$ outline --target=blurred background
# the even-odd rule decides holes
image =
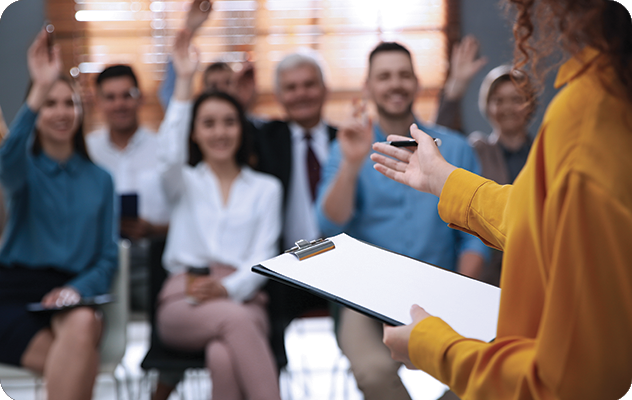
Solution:
[[[448,72],[450,51],[453,44],[467,34],[474,34],[481,43],[480,53],[490,61],[472,82],[463,102],[463,132],[489,131],[488,124],[480,115],[476,106],[478,88],[485,74],[496,65],[511,62],[513,55],[513,38],[508,16],[499,0],[223,0],[214,2],[211,17],[199,31],[196,42],[201,51],[201,68],[214,61],[226,61],[238,70],[245,60],[255,64],[258,93],[255,113],[275,118],[284,116],[274,97],[274,67],[284,54],[298,50],[313,54],[322,63],[329,92],[325,116],[333,126],[341,122],[350,114],[352,97],[361,97],[361,88],[365,78],[368,52],[380,41],[399,41],[411,49],[423,89],[415,105],[417,115],[426,120],[434,120],[440,92]],[[137,72],[145,99],[141,123],[156,130],[164,114],[156,94],[164,75],[174,34],[181,25],[189,2],[184,0],[20,0],[7,7],[0,21],[0,106],[9,124],[23,100],[27,86],[26,49],[46,20],[54,23],[56,39],[62,48],[65,68],[83,84],[86,109],[87,133],[100,126],[100,117],[91,105],[95,75],[108,65],[120,63],[131,64]],[[547,88],[540,100],[540,104],[547,104],[553,93],[548,82]],[[535,135],[542,113],[541,106],[530,132]]]

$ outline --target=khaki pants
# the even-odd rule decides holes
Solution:
[[[366,400],[411,400],[410,396],[399,378],[398,371],[402,364],[393,360],[390,355],[390,350],[382,343],[383,328],[380,322],[348,309],[341,309],[338,342],[341,349],[350,362],[352,371],[356,380],[358,387],[362,392]]]

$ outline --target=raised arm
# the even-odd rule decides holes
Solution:
[[[159,130],[159,157],[163,187],[169,201],[173,204],[183,192],[183,167],[187,164],[188,154],[188,137],[192,107],[191,101],[192,95],[192,81],[198,65],[198,51],[190,46],[191,32],[185,29],[177,33],[173,51],[173,63],[177,75],[173,100],[169,106]]]
[[[449,75],[445,83],[441,100],[435,123],[456,130],[461,130],[461,101],[474,76],[487,64],[487,58],[478,56],[479,48],[479,44],[474,36],[468,35],[462,39],[460,43],[455,43],[453,47],[450,62],[450,70]]]
[[[337,140],[339,144],[342,157],[336,175],[326,191],[322,203],[322,209],[325,217],[335,224],[340,225],[345,224],[352,217],[355,207],[355,201],[358,176],[363,165],[367,160],[373,140],[373,134],[370,121],[364,119],[365,105],[356,102],[352,119],[337,132]]]
[[[205,0],[193,0],[190,5],[183,24],[184,25],[182,29],[187,29],[193,36],[197,31],[209,17],[212,9],[212,2]],[[159,88],[158,97],[164,109],[167,109],[174,93],[175,86],[176,74],[174,69],[173,60],[169,60],[165,74]]]
[[[49,49],[46,30],[42,29],[27,52],[27,63],[32,85],[25,104],[16,117],[0,150],[0,180],[8,192],[15,191],[22,187],[26,183],[27,167],[27,148],[30,136],[34,127],[38,112],[44,103],[50,90],[59,77],[62,69],[60,50],[57,45]]]

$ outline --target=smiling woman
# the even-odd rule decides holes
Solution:
[[[275,366],[267,339],[268,323],[266,312],[266,297],[260,290],[266,279],[250,272],[251,266],[275,254],[281,227],[281,184],[276,178],[251,170],[247,165],[250,152],[250,134],[243,109],[237,100],[223,92],[205,92],[192,102],[191,79],[197,68],[197,57],[191,57],[189,50],[191,32],[184,30],[177,37],[173,55],[174,66],[177,76],[175,90],[159,132],[162,184],[173,209],[163,262],[169,275],[159,295],[157,322],[160,338],[166,345],[182,350],[206,350],[207,366],[213,377],[212,398],[240,398],[280,400]],[[194,277],[187,273],[190,267],[204,267],[211,271],[210,275]]]
[[[89,297],[106,293],[117,266],[117,252],[112,179],[106,172],[92,163],[87,155],[82,133],[82,119],[77,92],[67,79],[60,78],[61,62],[59,48],[47,46],[46,33],[42,30],[28,51],[28,69],[33,82],[26,101],[16,117],[0,150],[0,181],[9,206],[9,219],[0,251],[0,362],[22,366],[43,374],[47,382],[47,399],[87,399],[91,396],[98,365],[98,348],[102,325],[100,314],[91,308],[79,307],[63,311],[54,308],[77,303],[81,297]],[[51,312],[37,314],[27,312],[26,304],[34,302],[41,304]],[[46,367],[49,365],[65,365],[63,369]]]

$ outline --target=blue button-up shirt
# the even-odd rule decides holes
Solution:
[[[83,296],[92,296],[109,292],[113,275],[118,266],[117,223],[115,216],[113,183],[110,175],[81,155],[75,153],[63,164],[49,158],[43,151],[35,155],[30,150],[29,142],[33,132],[37,114],[24,105],[15,118],[7,138],[0,149],[0,177],[9,211],[9,217],[0,251],[0,264],[10,267],[16,264],[36,269],[50,267],[77,275],[68,283]]]
[[[333,142],[328,161],[324,169],[317,202],[317,216],[320,228],[324,236],[331,236],[343,232],[353,237],[398,253],[451,270],[456,270],[458,257],[463,253],[469,251],[478,253],[486,259],[490,251],[478,238],[458,230],[451,229],[440,219],[437,208],[439,199],[433,195],[421,192],[387,178],[373,168],[374,163],[368,157],[362,167],[358,178],[354,212],[351,218],[346,224],[338,225],[329,220],[325,215],[322,206],[324,195],[335,176],[342,158],[339,143]],[[473,150],[461,136],[445,128],[424,126],[418,123],[418,127],[430,135],[441,139],[442,143],[440,150],[445,159],[455,166],[479,173],[480,165]],[[386,141],[386,136],[375,123],[374,130],[374,141]]]

